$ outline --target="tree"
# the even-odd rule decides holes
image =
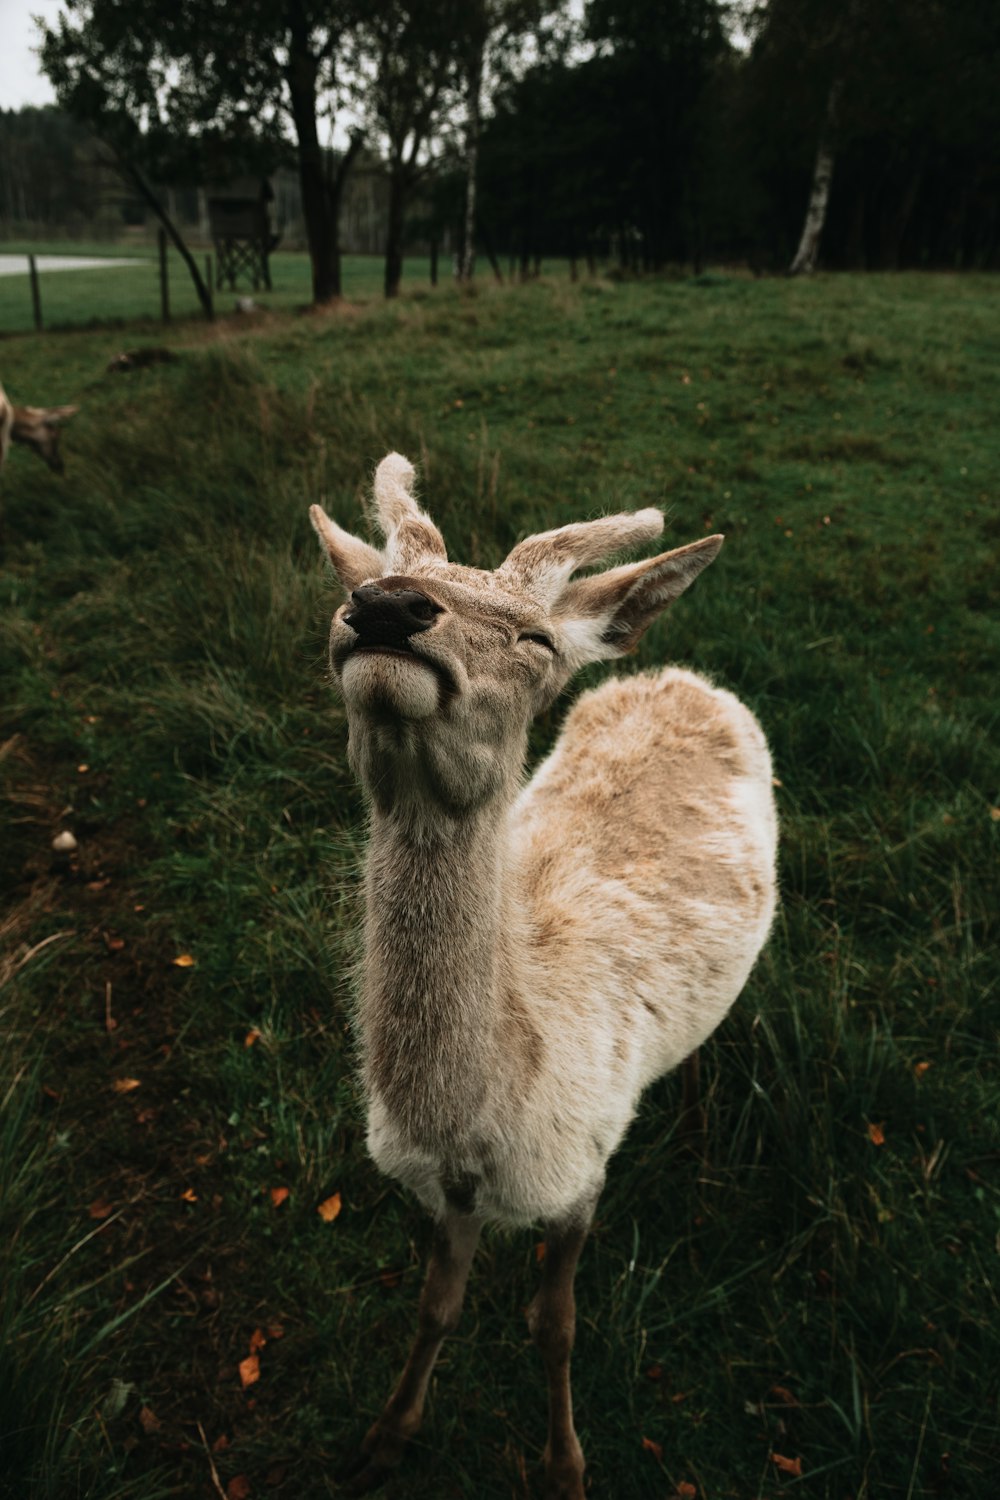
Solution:
[[[356,136],[335,166],[319,140],[319,115],[338,110],[340,69],[361,17],[371,8],[367,0],[244,0],[238,7],[205,0],[66,0],[70,16],[62,16],[56,29],[43,25],[42,62],[62,104],[110,143],[128,171],[147,179],[161,174],[204,175],[206,160],[224,153],[230,166],[266,170],[287,152],[287,129],[290,124],[296,146],[315,302],[324,302],[340,295],[339,211],[344,182],[361,140]]]
[[[385,141],[388,160],[389,194],[384,290],[388,298],[397,295],[402,275],[406,209],[414,191],[431,164],[433,139],[455,105],[459,57],[457,41],[465,0],[383,0],[371,13],[361,33],[361,56],[370,80],[365,96],[372,127]]]
[[[545,0],[466,0],[461,16],[461,29],[458,40],[460,76],[465,95],[465,194],[461,259],[459,267],[460,280],[471,280],[474,270],[476,247],[476,206],[484,76],[491,54],[494,65],[533,27],[538,25],[546,11],[560,10],[561,2],[545,4]]]

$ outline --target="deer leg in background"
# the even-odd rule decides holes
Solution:
[[[590,1226],[596,1196],[581,1215],[568,1223],[548,1228],[540,1289],[527,1309],[528,1327],[544,1364],[548,1385],[548,1436],[544,1455],[547,1500],[583,1500],[584,1456],[574,1428],[570,1375],[570,1362],[575,1333],[574,1276]]]
[[[402,1457],[407,1440],[419,1429],[432,1370],[444,1338],[458,1326],[468,1278],[482,1226],[480,1219],[451,1211],[435,1227],[431,1254],[419,1305],[418,1332],[398,1384],[382,1412],[365,1437],[360,1452],[345,1467],[340,1476],[345,1494],[360,1495],[377,1488]]]
[[[682,1091],[682,1101],[678,1127],[678,1137],[681,1147],[689,1152],[700,1160],[704,1159],[706,1147],[707,1115],[701,1100],[700,1067],[700,1053],[697,1048],[681,1063]]]

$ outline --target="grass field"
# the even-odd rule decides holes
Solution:
[[[996,282],[985,277],[845,277],[790,283],[713,275],[686,282],[550,284],[356,304],[322,315],[129,329],[126,343],[171,342],[179,359],[128,377],[102,373],[123,340],[117,329],[6,340],[0,378],[17,401],[82,403],[64,439],[64,479],[14,449],[3,474],[4,934],[0,1146],[2,1495],[27,1500],[332,1495],[332,1469],[380,1407],[411,1332],[427,1224],[366,1159],[347,1020],[364,810],[345,761],[345,719],[324,678],[324,643],[333,594],[305,516],[312,500],[352,527],[375,460],[395,446],[420,461],[424,496],[459,561],[491,565],[525,532],[615,508],[664,507],[669,546],[721,529],[725,552],[624,669],[675,659],[710,673],[748,699],[769,732],[780,782],[782,908],[770,943],[739,1004],[705,1051],[709,1163],[701,1172],[676,1143],[677,1079],[654,1087],[613,1169],[578,1280],[577,1417],[593,1494],[615,1500],[776,1497],[788,1491],[834,1500],[994,1496],[1000,1464],[1000,1118],[997,870],[1000,788],[997,724],[1000,346]],[[537,1234],[488,1237],[478,1257],[463,1325],[439,1362],[425,1428],[387,1495],[491,1500],[540,1494],[544,1381],[521,1316],[535,1284]],[[552,741],[564,704],[537,726],[536,754]],[[60,864],[50,841],[67,827],[79,852]],[[255,1349],[260,1379],[244,1387],[239,1368]],[[343,1210],[327,1223],[316,1208],[337,1193]]]
[[[103,244],[0,242],[2,254],[76,254],[103,258],[140,260],[142,264],[79,270],[39,271],[43,328],[58,329],[92,323],[160,318],[159,266],[155,250]],[[238,297],[252,296],[263,309],[286,311],[303,308],[311,299],[310,259],[306,253],[278,252],[270,260],[273,290],[253,292],[247,278],[241,277],[235,293],[226,288],[214,293],[216,309],[221,316],[232,312]],[[30,281],[26,261],[23,275],[0,276],[0,334],[34,329]],[[355,300],[382,295],[384,263],[380,256],[344,256],[342,270],[345,296]],[[168,254],[169,306],[174,320],[200,316],[200,308],[190,275],[179,255],[171,248]],[[408,256],[404,268],[404,287],[429,286],[430,262],[425,258]],[[196,262],[204,276],[204,251],[194,251]],[[450,273],[444,260],[438,269],[443,279]]]

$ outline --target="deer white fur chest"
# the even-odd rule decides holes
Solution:
[[[547,1253],[528,1319],[548,1375],[547,1494],[554,1500],[582,1500],[584,1463],[573,1425],[568,1369],[574,1326],[573,1276],[611,1156],[631,1121],[642,1089],[693,1054],[734,1003],[766,938],[774,911],[776,826],[767,743],[753,715],[731,694],[680,668],[611,680],[579,698],[550,757],[523,786],[528,727],[583,664],[627,653],[650,623],[718,553],[721,536],[642,561],[576,577],[577,570],[656,538],[663,520],[655,509],[572,525],[523,540],[495,573],[449,564],[440,533],[412,497],[413,467],[394,453],[377,468],[374,507],[386,543],[380,550],[345,531],[314,505],[311,518],[349,600],[334,614],[330,663],[348,712],[350,760],[371,801],[363,978],[359,1017],[370,1152],[381,1169],[411,1187],[435,1218],[435,1235],[415,1343],[402,1377],[344,1478],[350,1494],[380,1485],[418,1425],[439,1344],[456,1324],[482,1224],[545,1224]]]

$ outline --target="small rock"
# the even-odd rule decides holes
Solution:
[[[258,305],[252,297],[246,296],[238,298],[236,302],[236,312],[243,314],[247,314],[252,313],[258,310]]]
[[[69,830],[64,830],[57,835],[52,841],[52,849],[59,853],[70,853],[74,851],[78,848],[78,842],[74,835]]]

